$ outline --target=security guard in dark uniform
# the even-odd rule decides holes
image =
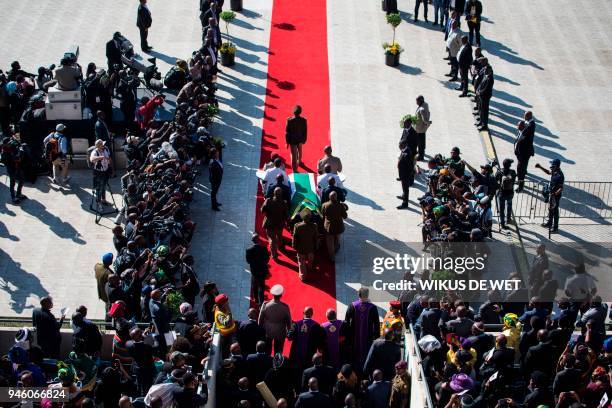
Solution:
[[[548,221],[541,225],[550,229],[550,232],[558,232],[559,212],[559,207],[564,185],[564,175],[560,168],[561,163],[559,159],[554,159],[550,161],[550,170],[543,168],[539,163],[535,166],[551,176],[548,188],[548,194],[545,193],[545,201],[548,197],[549,209],[549,214]]]

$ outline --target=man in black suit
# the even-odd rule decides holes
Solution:
[[[468,97],[468,86],[469,76],[468,76],[470,67],[473,60],[472,53],[472,48],[468,41],[468,37],[464,35],[461,39],[462,45],[457,55],[459,70],[461,81],[460,87],[456,89],[463,92],[458,96],[463,97]]]
[[[41,348],[45,357],[59,359],[61,340],[60,329],[63,323],[65,317],[63,314],[58,322],[50,310],[53,308],[53,302],[51,297],[47,296],[40,299],[40,308],[34,308],[32,316],[32,324],[36,329],[37,343]]]
[[[486,364],[492,367],[492,372],[498,371],[502,378],[507,381],[511,378],[515,356],[515,350],[507,347],[507,339],[505,335],[499,334],[496,338],[496,347],[491,356],[486,360]]]
[[[331,366],[323,365],[323,356],[319,353],[315,353],[312,358],[313,366],[305,370],[304,371],[302,377],[302,384],[301,389],[306,390],[310,383],[309,380],[313,378],[317,379],[317,383],[320,385],[319,390],[323,393],[331,396],[332,390],[336,380],[335,370]]]
[[[418,134],[412,124],[411,118],[405,119],[402,134],[399,143],[407,143],[409,148],[411,152],[416,153],[417,151],[419,139]]]
[[[480,114],[479,113],[478,131],[488,130],[489,102],[492,96],[494,83],[494,76],[492,67],[488,64],[487,60],[483,69],[483,77],[479,84],[478,88],[476,90],[476,94],[479,100]]]
[[[206,9],[201,10],[200,16],[200,20],[202,25],[202,27],[206,27],[209,23],[209,18],[214,18],[217,22],[218,24],[220,11],[216,2],[211,2],[208,8]]]
[[[531,157],[535,155],[534,146],[534,139],[536,126],[531,110],[524,113],[524,121],[520,122],[518,128],[518,135],[514,145],[514,151],[517,158],[517,172],[518,186],[515,192],[520,192],[523,190],[525,177],[527,173],[528,163]]]
[[[217,201],[217,194],[220,187],[223,175],[223,166],[219,159],[219,153],[216,148],[212,148],[210,152],[212,159],[209,165],[209,180],[211,184],[211,200],[212,210],[216,211],[220,211],[220,207],[222,204]]]
[[[398,175],[402,188],[402,195],[397,197],[402,200],[402,204],[396,208],[399,209],[408,209],[409,194],[409,190],[414,181],[414,155],[407,143],[401,143],[400,145],[401,153],[398,162]]]
[[[266,374],[272,367],[272,357],[266,351],[266,341],[258,341],[256,344],[256,353],[250,354],[247,357],[247,367],[249,371],[249,379],[252,384],[257,384],[263,380]]]
[[[264,303],[264,288],[266,276],[268,275],[268,264],[270,256],[267,246],[261,244],[259,235],[255,233],[252,236],[253,245],[246,250],[246,260],[250,267],[251,274],[252,288],[254,299],[259,306]]]
[[[552,344],[548,339],[548,331],[545,329],[541,329],[537,333],[538,344],[529,348],[523,364],[523,371],[527,380],[534,371],[540,371],[550,377],[553,372],[555,361],[553,361],[553,356],[555,355]]]
[[[266,337],[265,329],[257,323],[258,311],[252,307],[248,311],[248,320],[242,321],[239,325],[237,332],[237,339],[243,354],[246,355],[252,354],[256,352],[256,344],[260,341],[265,341]]]
[[[248,368],[246,358],[247,353],[243,353],[240,343],[234,343],[230,345],[230,354],[229,358],[234,365],[234,369],[231,375],[231,377],[234,381],[241,378],[248,376]],[[255,351],[255,347],[253,345],[253,352]]]
[[[151,13],[147,5],[147,0],[139,0],[140,4],[138,8],[137,17],[137,27],[139,28],[141,44],[141,48],[143,52],[149,52],[153,47],[149,46],[147,40],[148,34],[148,30],[152,24],[152,18]]]
[[[318,381],[314,376],[308,380],[308,385],[309,391],[301,393],[296,401],[295,408],[332,408],[332,403],[331,399],[328,395],[323,393],[319,391]]]
[[[383,374],[381,370],[377,369],[373,372],[373,383],[368,386],[366,396],[367,403],[366,406],[372,408],[385,408],[389,407],[389,400],[391,392],[391,386],[390,382],[383,379]]]
[[[85,319],[81,313],[77,312],[72,314],[73,338],[73,346],[76,341],[82,341],[84,346],[84,350],[89,356],[93,356],[100,352],[102,345],[102,336],[96,324],[90,321]]]
[[[123,66],[123,64],[121,59],[120,40],[122,36],[120,32],[115,32],[112,39],[106,43],[106,53],[108,68],[108,72],[114,72],[116,66],[118,66],[120,70]]]
[[[435,337],[439,340],[442,341],[439,325],[440,318],[442,314],[439,301],[438,301],[433,298],[429,298],[429,308],[421,314],[420,318],[420,337],[427,335],[431,335]]]
[[[365,376],[371,376],[375,368],[382,370],[384,379],[391,381],[395,374],[395,364],[401,360],[401,346],[394,341],[394,332],[389,329],[384,330],[383,337],[374,341],[370,349],[363,368]]]

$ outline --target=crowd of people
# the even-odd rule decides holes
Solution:
[[[529,290],[537,295],[527,301],[527,284],[503,296],[497,292],[491,292],[488,299],[476,311],[465,301],[452,292],[444,294],[420,293],[413,298],[405,298],[401,304],[408,324],[413,324],[420,349],[429,392],[433,396],[435,406],[448,408],[521,407],[535,408],[542,407],[602,407],[601,402],[611,389],[609,361],[612,350],[612,340],[606,336],[605,322],[609,312],[608,307],[597,293],[594,278],[586,272],[583,263],[576,266],[575,274],[567,279],[564,286],[564,298],[555,297],[559,285],[550,272],[545,247],[540,246],[529,275]],[[485,325],[496,325],[494,329],[487,330]]]

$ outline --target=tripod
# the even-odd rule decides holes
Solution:
[[[90,209],[92,211],[96,214],[95,223],[98,224],[102,217],[108,215],[118,213],[119,211],[116,205],[112,190],[109,183],[108,178],[104,180],[106,191],[110,194],[112,205],[106,207],[99,201],[103,198],[98,196],[98,183],[97,176],[94,175],[93,182],[93,187],[91,196]]]

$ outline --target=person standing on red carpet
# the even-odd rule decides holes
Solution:
[[[339,371],[344,349],[344,340],[346,328],[346,324],[342,320],[338,320],[336,310],[329,308],[326,313],[327,322],[322,323],[321,326],[326,332],[326,348],[323,352],[327,362],[337,370]]]
[[[301,214],[302,221],[296,224],[293,231],[293,241],[292,245],[297,253],[297,260],[299,271],[299,278],[303,281],[309,278],[314,270],[314,253],[317,247],[318,235],[318,228],[316,224],[311,221],[311,210],[305,209]]]
[[[280,300],[284,290],[283,285],[277,284],[270,289],[270,293],[273,297],[273,299],[264,303],[261,308],[258,321],[259,325],[263,326],[266,331],[267,343],[268,351],[274,349],[274,354],[283,352],[284,342],[288,332],[292,328],[292,323],[290,309],[288,305]]]
[[[286,141],[286,145],[290,150],[293,172],[298,172],[298,166],[303,165],[302,158],[302,146],[307,142],[307,120],[301,116],[302,110],[301,106],[297,105],[294,109],[294,116],[287,119],[285,137]]]
[[[290,360],[297,365],[299,372],[310,366],[313,354],[324,350],[326,335],[325,331],[321,328],[320,324],[312,318],[314,311],[311,306],[306,306],[301,320],[294,322],[288,337],[292,342],[290,353]]]
[[[379,337],[380,329],[379,317],[376,306],[369,301],[369,290],[363,286],[358,292],[359,298],[348,306],[345,318],[345,322],[347,326],[347,335],[346,344],[352,351],[347,354],[353,356],[353,367],[358,370],[363,368],[366,357],[374,340]]]
[[[340,236],[344,231],[344,221],[347,217],[347,205],[339,201],[338,194],[333,190],[329,195],[329,200],[323,204],[321,209],[324,219],[325,238],[328,254],[331,262],[335,262],[335,255],[340,248]]]
[[[283,250],[282,232],[288,216],[288,204],[283,198],[283,191],[279,186],[274,189],[273,197],[265,200],[261,208],[261,212],[265,215],[263,223],[263,228],[265,229],[270,245],[270,249],[273,259],[278,260],[278,252],[279,244]]]

